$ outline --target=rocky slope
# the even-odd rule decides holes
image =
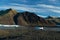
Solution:
[[[7,9],[7,10],[2,11],[4,10],[0,11],[0,24],[7,24],[11,25],[15,24],[13,18],[17,13],[16,11],[11,9]]]
[[[60,17],[53,17],[49,16],[45,19],[48,21],[50,21],[56,24],[56,25],[60,25]]]
[[[36,15],[36,14],[29,12],[21,12],[23,13],[18,13],[18,14],[14,16],[15,22],[16,24],[26,26],[55,26],[57,24],[50,22],[49,22],[43,18]]]
[[[0,24],[1,24],[14,25],[14,24],[18,25],[27,26],[54,26],[57,25],[53,22],[46,20],[43,18],[38,16],[34,13],[28,12],[21,12],[19,13],[12,9],[8,9],[4,11],[2,11],[4,10],[0,11]]]

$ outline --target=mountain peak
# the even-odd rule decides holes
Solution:
[[[14,9],[9,8],[11,9],[4,10],[7,12],[11,11],[12,10]]]
[[[0,12],[0,16],[2,16],[9,13],[10,15],[13,11],[14,14],[16,11],[10,8],[11,9],[1,10]]]
[[[6,9],[8,10],[12,10],[12,8],[8,8],[10,9]]]
[[[25,11],[27,12],[23,12],[15,15],[14,17],[14,21],[16,25],[29,26],[52,26],[56,24],[52,24],[52,25],[48,23],[48,21],[43,18],[36,15],[35,13],[29,12]]]
[[[22,12],[23,15],[28,16],[32,16],[30,17],[34,16],[38,16],[36,14],[32,12],[29,12],[25,11],[27,12]]]
[[[17,13],[16,11],[10,8],[10,9],[5,10],[1,11],[0,12],[0,23],[2,24],[4,24],[9,25],[7,24],[11,25],[15,24],[13,18]]]

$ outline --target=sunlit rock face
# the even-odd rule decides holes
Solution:
[[[8,10],[0,11],[0,24],[12,25],[15,24],[13,18],[17,13],[15,10],[11,9],[6,9]]]

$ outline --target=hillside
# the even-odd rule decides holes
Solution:
[[[7,24],[11,25],[15,24],[13,18],[17,13],[16,11],[11,9],[6,9],[8,10],[4,10],[0,11],[0,24],[6,24],[9,25]]]
[[[38,16],[34,13],[28,12],[21,12],[23,13],[18,13],[18,14],[14,16],[15,20],[15,23],[19,25],[28,26],[55,26],[55,23],[50,22],[50,23],[46,20],[43,18]]]
[[[14,24],[18,25],[27,26],[56,26],[55,22],[52,22],[45,19],[36,15],[35,13],[29,12],[25,11],[27,12],[18,12],[12,9],[9,9],[5,10],[1,10],[0,13],[0,24],[10,25],[14,25]]]
[[[54,22],[56,25],[60,25],[60,17],[53,17],[49,16],[45,19],[48,21]]]

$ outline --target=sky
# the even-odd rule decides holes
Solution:
[[[11,8],[16,10],[20,12],[23,11],[27,11],[36,13],[38,16],[46,17],[47,16],[53,16],[60,17],[60,0],[0,0],[0,10],[3,10]]]

